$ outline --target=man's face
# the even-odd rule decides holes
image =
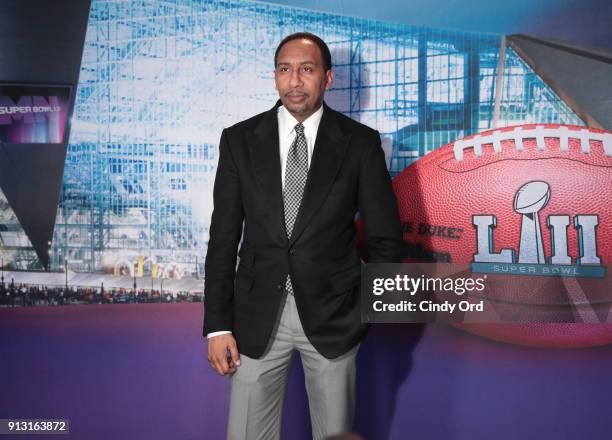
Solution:
[[[333,75],[331,70],[326,71],[320,49],[314,42],[306,39],[297,39],[288,42],[282,47],[278,55],[275,73],[275,79],[276,89],[283,104],[287,109],[299,122],[303,122],[321,106],[326,88],[332,87]]]

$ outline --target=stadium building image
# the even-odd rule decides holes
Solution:
[[[216,168],[218,139],[221,129],[257,111],[264,111],[277,100],[273,84],[273,52],[281,36],[302,29],[321,35],[331,46],[336,80],[327,100],[330,106],[380,131],[392,177],[440,145],[485,129],[524,123],[556,122],[583,125],[583,121],[515,51],[511,39],[501,35],[465,32],[397,24],[248,1],[189,1],[151,2],[94,0],[91,4],[61,186],[52,237],[32,243],[30,229],[21,225],[4,193],[1,198],[3,225],[1,236],[5,268],[68,270],[159,277],[195,277],[203,272],[212,202],[211,196]]]

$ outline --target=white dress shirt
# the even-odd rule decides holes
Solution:
[[[284,106],[279,106],[277,112],[279,143],[279,148],[281,167],[281,175],[283,190],[285,183],[285,172],[287,159],[290,148],[296,138],[295,125],[299,123],[289,112]],[[307,144],[308,154],[308,166],[310,169],[310,165],[317,133],[318,129],[323,113],[323,106],[321,105],[318,110],[311,115],[302,123]],[[232,332],[224,330],[208,333],[207,338],[230,333]]]

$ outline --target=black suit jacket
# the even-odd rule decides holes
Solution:
[[[240,353],[257,359],[263,354],[273,330],[282,297],[287,273],[291,273],[298,313],[306,335],[315,348],[325,357],[334,358],[348,351],[366,336],[367,326],[360,321],[360,281],[361,261],[357,253],[354,217],[357,210],[363,218],[368,236],[369,262],[400,262],[402,237],[396,201],[391,185],[378,132],[325,106],[317,134],[303,198],[290,240],[285,231],[277,115],[278,101],[274,108],[224,130],[220,139],[219,159],[214,189],[214,203],[205,269],[205,305],[204,334],[221,330],[232,330]],[[240,261],[236,272],[236,255],[241,236]]]

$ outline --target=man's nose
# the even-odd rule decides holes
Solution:
[[[302,85],[302,81],[300,73],[300,69],[295,69],[291,71],[290,83],[292,87],[296,87]]]

